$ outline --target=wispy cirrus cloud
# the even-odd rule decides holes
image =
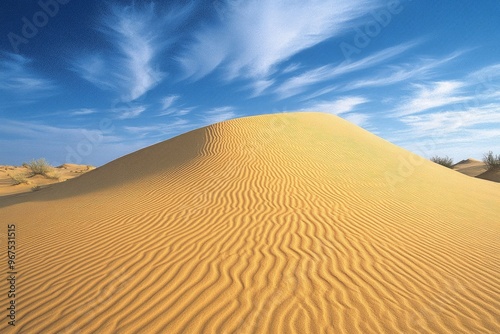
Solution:
[[[179,95],[168,95],[164,97],[160,100],[161,107],[160,112],[155,116],[168,116],[179,117],[184,116],[190,113],[190,112],[196,108],[191,106],[186,106],[183,104],[178,102],[181,96]]]
[[[381,1],[375,0],[363,0],[337,1],[333,3],[326,1],[314,0],[305,2],[295,1],[249,1],[235,3],[227,2],[224,6],[224,17],[218,24],[205,27],[196,33],[193,41],[178,60],[184,68],[185,76],[197,79],[202,78],[216,69],[221,68],[227,81],[237,78],[249,78],[255,80],[264,80],[277,70],[277,65],[298,53],[335,36],[342,34],[351,25],[353,20],[357,19],[366,14],[372,9],[380,5]]]
[[[497,63],[482,67],[478,70],[474,71],[467,76],[464,80],[475,86],[474,91],[475,99],[500,99],[500,63]]]
[[[439,81],[430,82],[425,84],[411,85],[416,90],[404,99],[388,117],[396,120],[404,126],[394,132],[386,138],[395,143],[425,156],[429,156],[437,154],[463,157],[463,151],[474,152],[476,157],[487,149],[497,149],[494,144],[499,142],[500,136],[498,129],[500,125],[500,95],[497,90],[500,85],[500,65],[493,64],[472,72],[457,80]]]
[[[371,117],[367,114],[357,113],[350,113],[341,117],[343,117],[345,119],[350,122],[362,127],[368,125],[368,121],[370,118]]]
[[[98,112],[98,110],[90,108],[83,108],[75,110],[69,112],[70,115],[75,116],[89,115],[94,114]]]
[[[301,64],[297,63],[293,63],[288,65],[280,72],[283,74],[294,72],[299,69],[301,68]]]
[[[330,101],[322,101],[314,102],[306,107],[307,110],[316,111],[330,113],[338,115],[350,112],[354,110],[358,106],[365,103],[369,102],[369,100],[363,97],[359,96],[346,96],[348,97],[343,97]]]
[[[500,125],[500,103],[488,103],[475,107],[458,110],[449,110],[404,116],[399,120],[406,126],[402,129],[395,131],[385,138],[393,142],[421,155],[429,157],[433,155],[445,155],[464,158],[471,157],[478,157],[486,151],[491,149],[495,150],[499,149],[500,135],[498,129]],[[469,156],[463,156],[464,152],[474,152]]]
[[[124,129],[135,136],[142,138],[164,137],[184,132],[193,129],[195,125],[185,119],[180,118],[176,118],[169,122],[164,122],[159,124],[139,126],[125,126]]]
[[[113,47],[113,51],[105,53],[89,53],[77,57],[73,60],[71,68],[83,78],[100,88],[117,92],[123,101],[132,101],[140,97],[160,83],[167,75],[159,69],[157,59],[160,53],[169,47],[176,39],[176,34],[168,33],[177,28],[193,9],[193,4],[166,13],[156,10],[153,2],[146,5],[112,6],[109,13],[102,17],[98,30],[102,33]]]
[[[32,67],[33,60],[22,55],[5,52],[2,52],[0,62],[0,90],[8,94],[23,95],[23,101],[32,101],[38,97],[51,95],[57,87],[53,81],[37,73]]]
[[[175,95],[169,95],[162,98],[161,102],[162,106],[162,110],[166,110],[170,108],[179,98],[181,96]]]
[[[473,98],[472,97],[464,94],[463,89],[467,85],[460,81],[440,81],[427,84],[416,84],[412,86],[416,89],[416,92],[406,99],[396,108],[395,112],[396,116],[404,116],[419,113],[436,108],[464,102]]]
[[[500,63],[495,64],[489,65],[479,69],[479,70],[474,71],[468,75],[468,78],[487,83],[495,80],[499,82],[500,76]]]
[[[312,100],[313,99],[326,94],[330,93],[334,91],[339,90],[339,85],[330,85],[315,91],[309,94],[301,96],[300,99],[302,101]]]
[[[374,87],[380,87],[392,85],[406,81],[418,79],[419,80],[430,77],[439,67],[444,65],[457,58],[464,53],[460,52],[456,52],[445,57],[436,59],[424,58],[420,59],[414,63],[398,64],[390,65],[376,75],[345,84],[340,90],[345,91],[363,88]]]
[[[343,118],[359,126],[363,126],[367,125],[370,117],[369,115],[364,113],[354,112],[358,106],[369,102],[369,100],[361,96],[343,96],[345,97],[340,97],[334,100],[328,100],[316,101],[308,104],[307,107],[302,109],[303,110],[317,111],[339,115]]]
[[[135,118],[139,116],[147,109],[146,106],[137,106],[129,108],[126,110],[122,110],[118,116],[116,117],[121,120]]]
[[[339,64],[331,64],[312,69],[290,78],[281,83],[274,91],[282,99],[299,94],[307,90],[311,85],[331,80],[343,75],[368,68],[389,60],[405,52],[418,44],[418,42],[409,42],[384,49],[371,55],[356,61],[345,61]]]
[[[184,116],[192,112],[195,108],[196,107],[173,107],[166,110],[162,111],[158,114],[155,116],[173,116],[177,117]]]
[[[231,119],[237,117],[236,109],[234,107],[230,106],[225,106],[223,107],[219,107],[208,110],[205,112],[203,117],[205,124],[212,124],[220,122]]]
[[[407,125],[416,134],[428,134],[434,131],[444,132],[448,133],[460,131],[464,129],[472,128],[478,125],[484,125],[500,127],[500,103],[492,103],[478,107],[470,108],[460,111],[443,111],[418,115],[411,115],[401,118],[401,121]]]

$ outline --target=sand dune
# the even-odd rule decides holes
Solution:
[[[470,159],[463,160],[453,166],[452,168],[457,171],[466,175],[474,177],[495,182],[500,182],[500,169],[492,169],[488,170],[486,164],[481,161],[469,158]]]
[[[477,178],[478,178],[495,182],[500,182],[500,169],[496,168],[494,169],[488,170],[478,175]]]
[[[0,198],[0,216],[5,224],[16,224],[18,232],[18,315],[15,330],[2,321],[1,332],[38,333],[493,333],[500,333],[500,184],[465,176],[403,150],[335,116],[319,113],[291,113],[236,119],[199,129],[121,158],[79,177],[37,192]],[[4,292],[0,296],[2,306],[9,302]]]
[[[475,177],[483,173],[487,170],[487,168],[484,162],[475,159],[469,158],[470,159],[463,160],[455,164],[452,168],[466,175]]]

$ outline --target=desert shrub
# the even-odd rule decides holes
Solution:
[[[30,162],[26,164],[31,171],[33,175],[40,175],[47,176],[47,172],[48,174],[53,168],[44,158],[40,158],[40,159],[30,161]]]
[[[45,174],[46,178],[56,180],[61,180],[61,173],[57,171],[53,171],[49,172]]]
[[[18,173],[20,174],[9,175],[10,179],[11,178],[13,185],[18,185],[24,183],[28,184],[27,175],[23,173]]]
[[[433,162],[449,168],[451,168],[453,164],[453,159],[447,156],[443,157],[435,156],[430,159]]]
[[[487,152],[489,153],[484,154],[483,161],[486,165],[488,169],[488,170],[500,168],[500,155],[494,155],[492,151]]]

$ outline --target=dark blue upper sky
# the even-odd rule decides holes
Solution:
[[[151,1],[4,0],[0,5],[0,164],[17,164],[34,158],[45,157],[53,164],[72,162],[100,165],[138,149],[205,125],[241,116],[302,110],[323,111],[339,115],[392,142],[423,156],[448,155],[458,160],[470,157],[480,158],[488,150],[500,152],[500,0],[475,1],[356,0],[316,1],[280,0],[258,1],[244,0],[186,1]]]

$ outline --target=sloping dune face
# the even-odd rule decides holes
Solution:
[[[17,225],[17,323],[14,330],[4,318],[0,330],[32,333],[500,333],[500,185],[457,173],[407,152],[335,116],[319,113],[292,113],[236,119],[199,129],[124,157],[76,179],[34,193],[0,198],[0,216],[4,224]],[[1,305],[8,305],[6,292],[0,295]]]
[[[478,178],[500,183],[500,169],[496,168],[496,169],[489,170],[477,176]]]

